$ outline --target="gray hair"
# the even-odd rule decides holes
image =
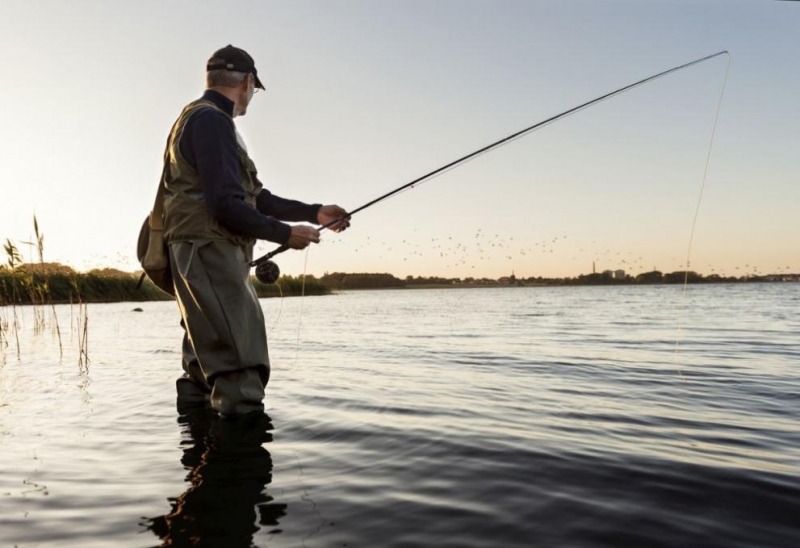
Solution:
[[[206,86],[210,88],[219,86],[224,87],[236,87],[245,81],[248,73],[235,71],[231,71],[223,69],[214,70],[208,71],[206,77]],[[209,60],[209,64],[220,62],[221,63],[225,62],[223,59],[213,58]]]

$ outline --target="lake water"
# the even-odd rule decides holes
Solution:
[[[265,416],[246,422],[223,421],[201,411],[178,415],[173,384],[180,371],[178,310],[173,302],[88,305],[88,367],[78,366],[76,310],[57,306],[64,347],[62,359],[51,328],[34,334],[32,309],[24,308],[20,359],[13,343],[0,353],[0,547],[288,546],[321,547],[800,547],[800,283],[698,286],[656,286],[360,291],[330,296],[264,300],[273,366]]]

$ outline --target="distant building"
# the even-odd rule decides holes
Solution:
[[[498,279],[498,282],[502,284],[506,284],[514,286],[519,286],[523,285],[522,281],[517,279],[513,270],[512,269],[512,274],[509,276],[502,277]]]
[[[621,269],[614,271],[614,278],[617,279],[621,280],[625,279],[625,271]]]

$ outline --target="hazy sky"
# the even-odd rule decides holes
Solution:
[[[351,209],[469,152],[559,112],[670,67],[725,49],[731,52],[730,71],[695,236],[691,267],[705,274],[800,271],[800,3],[765,0],[336,1],[0,1],[0,46],[6,59],[0,102],[0,240],[28,241],[35,212],[45,237],[45,258],[83,269],[108,265],[134,271],[136,236],[155,194],[166,133],[183,105],[203,93],[205,62],[212,52],[230,42],[251,52],[268,91],[256,95],[247,115],[236,120],[266,185],[279,196],[337,204]],[[722,57],[669,76],[570,117],[355,216],[352,228],[342,235],[329,234],[308,253],[286,252],[278,261],[285,273],[338,271],[450,276],[575,275],[597,269],[678,270],[684,262],[727,59]],[[257,250],[267,252],[275,245],[261,242]]]

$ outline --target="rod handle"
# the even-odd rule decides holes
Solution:
[[[290,249],[289,245],[281,245],[281,246],[263,256],[256,259],[249,263],[249,267],[254,267],[269,260],[273,257]]]

